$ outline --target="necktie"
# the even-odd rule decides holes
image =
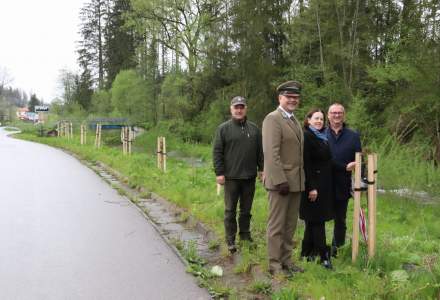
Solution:
[[[292,114],[290,117],[290,120],[294,123],[297,128],[298,126],[298,122],[294,116]]]

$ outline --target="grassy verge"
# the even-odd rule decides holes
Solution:
[[[424,204],[386,194],[379,197],[377,207],[378,212],[377,256],[371,260],[366,259],[365,244],[361,248],[361,254],[356,264],[351,264],[351,249],[349,244],[342,250],[338,258],[334,260],[334,271],[327,271],[315,263],[299,262],[307,271],[289,280],[283,280],[281,289],[273,291],[267,281],[255,281],[244,288],[259,294],[269,295],[274,299],[358,299],[437,299],[440,295],[440,204]],[[72,140],[61,138],[45,138],[37,137],[33,128],[23,130],[21,138],[35,141],[70,150],[84,159],[91,161],[101,161],[128,177],[132,186],[143,186],[169,199],[209,226],[219,236],[223,237],[223,198],[216,195],[215,179],[211,166],[210,157],[211,147],[207,145],[186,144],[160,130],[148,132],[137,139],[135,145],[136,152],[129,157],[123,156],[120,148],[106,146],[98,150],[93,147],[93,135],[88,136],[89,145],[80,146],[78,135]],[[376,146],[379,156],[379,182],[385,189],[409,183],[414,187],[433,192],[437,191],[440,180],[439,170],[410,158],[408,153],[395,148]],[[267,270],[265,236],[267,213],[266,191],[258,184],[254,202],[253,211],[252,232],[257,244],[257,248],[243,250],[239,261],[232,271],[245,276],[256,268]],[[157,171],[154,153],[156,138],[159,134],[167,136],[168,151],[177,150],[187,154],[200,157],[207,163],[198,168],[177,159],[169,158],[167,174]],[[303,227],[300,222],[295,238],[298,246],[303,234]],[[104,139],[114,140],[110,134],[104,133]],[[332,225],[328,223],[327,228],[329,238]],[[348,232],[351,233],[351,218],[349,218]],[[296,260],[299,256],[297,247],[294,254]],[[352,215],[352,203],[347,214]]]

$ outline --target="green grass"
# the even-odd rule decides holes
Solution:
[[[440,172],[433,162],[424,161],[423,157],[428,151],[424,149],[425,145],[411,145],[404,147],[397,144],[391,137],[378,144],[370,145],[370,149],[375,150],[378,154],[378,170],[379,178],[378,182],[379,186],[388,189],[408,188],[414,191],[424,191],[437,196],[440,192]]]
[[[351,250],[349,242],[340,252],[339,257],[333,261],[334,271],[327,271],[314,262],[299,262],[307,271],[283,282],[283,289],[271,293],[273,299],[352,299],[438,299],[440,290],[440,207],[438,203],[425,204],[409,199],[401,198],[388,194],[378,196],[377,211],[377,253],[374,259],[367,260],[365,245],[361,244],[359,259],[355,264],[351,264]],[[73,141],[62,138],[44,138],[36,137],[36,127],[27,127],[19,137],[67,149],[92,162],[101,161],[129,178],[129,186],[141,186],[164,197],[186,209],[188,214],[193,216],[205,223],[223,240],[223,197],[216,195],[215,177],[211,165],[211,145],[186,144],[160,130],[149,131],[135,141],[136,152],[129,156],[123,156],[121,148],[110,145],[98,150],[93,147],[94,138],[93,133],[89,133],[88,145],[80,146],[77,132]],[[379,153],[379,185],[387,189],[402,187],[428,191],[435,195],[439,188],[440,172],[433,165],[421,161],[413,149],[401,149],[391,143],[369,147]],[[253,208],[252,230],[256,247],[243,247],[241,258],[233,270],[238,274],[251,272],[252,266],[259,265],[263,270],[267,270],[265,233],[267,216],[267,195],[260,183],[257,187]],[[168,151],[177,150],[188,155],[200,157],[207,163],[197,168],[178,159],[168,158],[168,172],[162,173],[156,167],[156,159],[155,155],[156,139],[159,134],[166,136]],[[263,294],[272,292],[264,281],[251,283],[247,289]],[[294,237],[299,247],[304,228],[301,222]],[[205,271],[199,263],[192,265],[193,272],[200,272],[201,276],[205,276]],[[351,235],[352,200],[348,214],[348,235]],[[225,294],[232,293],[220,285],[216,292]],[[330,221],[327,226],[327,235],[330,243],[332,225]],[[186,250],[189,257],[198,258],[191,247]],[[294,260],[299,258],[298,246],[294,252]],[[104,141],[113,134],[104,132]],[[366,201],[364,196],[362,202],[365,208]]]

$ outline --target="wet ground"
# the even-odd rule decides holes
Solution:
[[[43,145],[8,138],[5,131],[0,128],[0,299],[210,299],[207,291],[198,287],[193,277],[185,272],[185,266],[176,254],[159,233],[156,225],[147,221],[142,211],[110,186],[101,178],[74,158],[59,150]],[[145,201],[145,205],[150,207],[151,215],[160,210],[154,201]],[[165,230],[173,234],[174,225],[162,218]]]

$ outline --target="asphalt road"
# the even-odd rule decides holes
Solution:
[[[122,197],[98,176],[74,158],[61,151],[44,145],[12,139],[6,136],[6,132],[0,128],[0,299],[58,299],[174,299],[210,299],[207,291],[198,287],[193,277],[185,272],[185,267],[179,259],[137,209],[126,199]]]

